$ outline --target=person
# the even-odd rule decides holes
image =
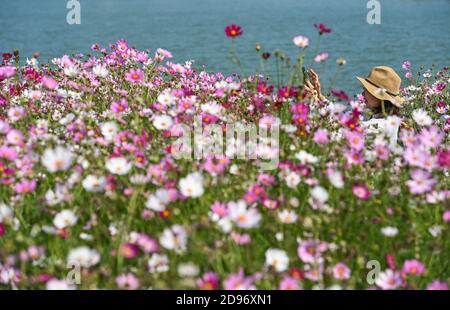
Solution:
[[[373,116],[371,119],[362,121],[362,125],[367,128],[369,132],[385,132],[389,139],[391,148],[395,148],[397,144],[398,133],[400,125],[404,126],[408,128],[406,124],[401,122],[397,116],[404,103],[404,99],[400,95],[401,79],[394,69],[386,66],[378,66],[372,68],[367,78],[356,77],[360,82],[363,88],[363,96],[365,100],[366,106],[371,111]],[[307,71],[309,79],[305,80],[305,90],[317,100],[323,102],[327,101],[321,92],[321,87],[318,75],[312,68]]]

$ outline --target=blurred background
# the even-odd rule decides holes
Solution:
[[[347,60],[333,86],[353,94],[360,90],[356,75],[367,75],[372,66],[381,65],[391,66],[403,76],[404,72],[401,68],[402,61],[411,60],[416,71],[420,65],[428,67],[434,64],[439,67],[450,65],[450,0],[381,0],[381,25],[369,25],[366,20],[367,12],[367,0],[187,0],[81,0],[81,25],[70,25],[66,23],[67,0],[1,0],[0,19],[0,52],[8,52],[15,48],[19,49],[23,57],[31,57],[32,53],[37,51],[41,53],[41,62],[66,54],[89,52],[91,44],[98,43],[104,46],[124,37],[130,45],[138,48],[156,50],[159,46],[173,52],[175,61],[195,60],[194,67],[231,74],[240,70],[227,58],[231,40],[224,35],[224,26],[233,23],[241,25],[244,32],[243,36],[236,39],[236,47],[244,68],[244,73],[254,73],[261,61],[254,49],[256,41],[262,45],[262,51],[272,52],[278,47],[294,60],[299,50],[291,41],[294,36],[302,34],[310,37],[310,46],[307,51],[306,66],[316,68],[320,73],[323,84],[328,87],[336,71],[335,59],[342,57]],[[321,66],[313,62],[318,35],[313,23],[325,23],[333,32],[322,36],[319,51],[329,52],[329,60]],[[275,60],[271,56],[269,70],[273,74]]]

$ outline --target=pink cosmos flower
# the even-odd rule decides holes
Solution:
[[[158,48],[156,52],[158,54],[162,56],[167,58],[171,58],[173,57],[172,53],[167,50],[160,48]]]
[[[228,209],[227,204],[222,203],[215,201],[211,206],[211,211],[216,214],[220,217],[225,217],[227,216],[229,212]]]
[[[432,126],[428,128],[423,128],[420,134],[419,138],[422,144],[428,147],[433,148],[439,146],[442,141],[444,137],[444,133],[440,131],[438,127],[436,126]]]
[[[200,289],[205,290],[214,290],[219,288],[219,278],[217,274],[213,272],[209,271],[204,274],[201,278],[197,280],[197,285]]]
[[[413,260],[406,260],[404,263],[402,270],[402,274],[407,274],[414,275],[418,276],[423,274],[425,272],[425,268],[423,264],[419,261],[415,259],[411,259]]]
[[[230,162],[230,161],[227,157],[219,155],[220,156],[208,156],[204,165],[204,169],[210,173],[213,174],[218,174],[223,173],[226,167]]]
[[[425,193],[429,191],[433,188],[436,183],[436,181],[429,172],[419,169],[417,169],[412,172],[411,173],[411,180],[406,181],[406,184],[409,188],[412,194],[420,194]]]
[[[405,61],[404,63],[403,61],[402,68],[405,70],[410,70],[411,66],[411,62],[409,61]]]
[[[277,209],[279,206],[280,205],[278,200],[274,199],[264,199],[263,202],[263,206],[268,209],[271,210]]]
[[[318,129],[315,133],[313,139],[315,143],[324,145],[329,143],[329,138],[328,131],[325,129]]]
[[[434,280],[434,281],[429,284],[428,283],[427,290],[449,290],[449,287],[447,283],[438,280]]]
[[[274,184],[275,182],[275,177],[266,173],[260,173],[258,176],[258,182],[263,185],[265,186],[269,186]]]
[[[141,233],[135,236],[135,240],[134,241],[136,245],[138,245],[141,250],[145,253],[155,253],[159,251],[159,247],[158,242],[154,239],[145,234]]]
[[[54,90],[58,88],[58,83],[52,78],[47,76],[43,76],[45,77],[42,77],[42,83],[44,87],[50,90]]]
[[[11,107],[8,111],[8,115],[9,119],[13,122],[15,122],[25,117],[27,113],[26,114],[26,110],[22,107],[18,106],[19,107]]]
[[[335,279],[342,280],[349,279],[351,274],[351,270],[350,269],[346,264],[342,263],[337,263],[333,269],[333,275]]]
[[[24,142],[23,141],[24,137],[21,131],[13,129],[9,131],[6,137],[6,139],[8,143],[21,146]]]
[[[290,112],[294,114],[297,114],[306,115],[309,113],[310,109],[310,107],[306,104],[302,102],[300,102],[295,104],[290,107]]]
[[[18,158],[18,154],[14,148],[6,146],[0,146],[0,158],[4,158],[10,161],[14,161],[15,160]]]
[[[432,157],[430,153],[423,150],[416,146],[410,146],[405,149],[404,155],[403,155],[405,160],[409,165],[424,168],[424,161]]]
[[[245,233],[246,234],[240,234],[233,231],[230,235],[233,240],[239,245],[245,245],[250,243],[251,241],[251,237],[250,235]]]
[[[411,72],[407,72],[406,74],[405,72],[405,78],[410,79],[414,76],[413,75]]]
[[[357,151],[361,151],[364,147],[365,143],[364,138],[364,136],[356,132],[348,130],[347,129],[344,133],[345,138],[346,138],[348,143],[353,150]]]
[[[323,62],[327,60],[329,56],[330,55],[326,52],[323,52],[318,54],[314,57],[314,61],[317,62]]]
[[[326,251],[328,249],[328,245],[325,243],[318,240],[302,240],[299,244],[298,250],[297,250],[299,258],[305,263],[320,263],[323,259],[321,256],[322,252]]]
[[[128,102],[124,99],[120,100],[122,101],[117,102],[113,102],[111,105],[111,111],[115,113],[120,113],[124,112],[129,109]]]
[[[13,76],[16,74],[16,68],[11,66],[4,66],[0,67],[0,80],[12,77]]]
[[[367,200],[371,195],[371,194],[366,184],[354,184],[352,187],[352,191],[354,195],[358,198],[363,200]]]
[[[450,222],[450,211],[448,210],[444,212],[443,215],[443,220],[446,222]]]
[[[301,286],[299,285],[298,280],[289,276],[284,276],[279,285],[279,290],[301,290]]]
[[[17,183],[14,188],[15,192],[21,194],[29,193],[33,191],[35,191],[34,190],[36,186],[36,180],[34,179],[32,180],[23,180]]]
[[[130,69],[125,75],[125,79],[128,81],[132,83],[139,83],[143,81],[144,79],[144,72],[140,69]]]
[[[374,146],[374,151],[376,152],[377,156],[378,159],[383,160],[387,160],[389,157],[390,151],[388,145],[384,143],[376,143]]]
[[[138,289],[140,284],[138,279],[135,275],[131,273],[126,273],[128,274],[123,274],[119,275],[116,279],[116,284],[117,284],[119,288],[123,289],[134,290]]]
[[[258,272],[257,274],[250,276],[245,276],[243,268],[240,268],[239,272],[230,274],[227,279],[224,280],[224,289],[227,290],[255,290],[256,288],[253,283],[254,281],[259,279],[261,276]]]
[[[349,164],[356,164],[356,165],[364,163],[364,159],[361,152],[357,152],[353,150],[348,150],[350,151],[345,151],[344,154]]]

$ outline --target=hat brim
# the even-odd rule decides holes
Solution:
[[[371,94],[378,99],[390,101],[392,104],[399,108],[403,107],[404,100],[403,98],[399,96],[395,96],[391,95],[386,92],[381,92],[379,87],[376,86],[368,82],[365,78],[357,77],[356,77],[361,83],[366,90]]]

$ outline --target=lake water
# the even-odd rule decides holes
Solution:
[[[377,65],[389,65],[401,72],[401,63],[408,58],[415,66],[435,64],[440,67],[450,64],[450,0],[381,0],[381,25],[370,25],[366,22],[367,0],[144,0],[81,0],[81,25],[69,25],[66,21],[66,0],[1,0],[0,11],[0,53],[18,47],[24,56],[29,56],[35,51],[40,51],[42,60],[76,52],[88,52],[92,43],[107,44],[123,37],[132,45],[142,49],[163,47],[171,51],[178,62],[194,58],[196,66],[206,65],[207,69],[230,73],[238,69],[227,57],[230,39],[226,38],[223,31],[225,24],[236,23],[243,27],[244,35],[235,42],[247,73],[256,67],[259,60],[253,49],[255,42],[260,42],[264,50],[271,51],[278,47],[294,58],[298,50],[292,43],[292,38],[301,33],[311,38],[308,64],[321,70],[323,83],[329,82],[336,69],[334,59],[344,57],[347,61],[334,85],[351,93],[358,91],[359,87],[354,75],[366,75],[371,67]],[[333,29],[333,33],[324,35],[321,39],[320,51],[329,51],[330,59],[324,68],[311,63],[312,54],[315,50],[317,34],[312,25],[321,21]]]

